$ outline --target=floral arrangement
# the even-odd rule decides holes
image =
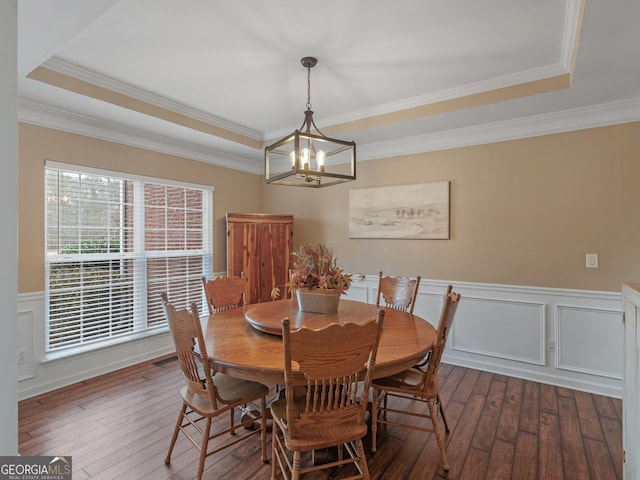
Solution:
[[[302,245],[299,250],[293,253],[294,261],[290,281],[287,285],[294,290],[301,288],[316,289],[333,289],[344,295],[350,286],[352,281],[352,274],[346,274],[342,269],[337,266],[337,260],[334,253],[334,250],[323,244],[319,244],[315,247],[308,245]]]

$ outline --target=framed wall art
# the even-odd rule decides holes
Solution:
[[[384,187],[356,189],[350,191],[349,204],[349,238],[425,239],[449,239],[450,186],[448,181]]]

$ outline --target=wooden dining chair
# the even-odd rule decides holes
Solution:
[[[385,307],[401,310],[409,313],[413,313],[414,308],[421,277],[418,276],[414,278],[402,276],[383,276],[383,272],[380,270],[378,284],[376,305],[380,306],[381,296]]]
[[[240,306],[244,306],[245,302],[245,284],[244,273],[239,276],[218,276],[210,280],[203,276],[202,279],[205,295],[207,302],[209,313],[212,314]]]
[[[438,370],[447,339],[461,296],[451,290],[453,286],[449,285],[445,294],[435,341],[425,366],[421,367],[413,367],[398,374],[374,380],[372,384],[373,389],[372,406],[372,451],[375,452],[377,447],[377,432],[379,423],[434,433],[440,451],[442,463],[444,470],[449,470],[444,444],[439,428],[438,411],[442,417],[446,433],[450,432],[440,399],[438,389],[439,383]],[[390,408],[388,402],[389,397],[397,397],[408,400],[426,403],[429,414],[424,413],[424,409],[408,408],[404,410]],[[392,414],[396,419],[404,415],[416,418],[413,423],[388,418],[388,413]],[[431,419],[432,428],[422,427],[419,422],[419,418],[427,418]]]
[[[285,479],[298,479],[301,474],[318,470],[353,464],[355,475],[351,479],[370,479],[362,441],[368,429],[364,419],[379,340],[382,330],[384,311],[380,309],[376,316],[364,324],[332,324],[317,331],[303,327],[291,332],[289,318],[282,321],[284,365],[285,398],[272,402],[271,411],[273,420],[272,447],[272,471],[271,478],[275,480],[278,467]],[[334,446],[338,446],[338,458],[318,465],[308,461],[312,454],[302,457],[302,452],[310,452]],[[363,389],[357,388],[362,380]],[[348,458],[344,458],[344,449],[348,454]]]
[[[162,293],[163,306],[174,342],[181,370],[185,380],[185,386],[181,389],[182,405],[165,460],[165,464],[170,464],[171,455],[180,431],[200,452],[199,463],[196,478],[201,480],[206,457],[232,446],[257,434],[261,434],[261,460],[266,463],[266,396],[269,391],[268,387],[259,383],[237,379],[217,372],[209,366],[207,352],[196,304],[192,303],[191,310],[177,310],[169,303],[166,293]],[[212,420],[226,413],[230,414],[230,427],[212,431]],[[209,441],[227,434],[231,434],[228,437],[216,442],[214,448],[209,451]],[[242,421],[236,424],[234,412],[236,408],[243,410]],[[249,417],[252,429],[239,427],[247,426],[246,422]],[[197,340],[198,352],[193,351]],[[252,402],[260,402],[259,408]],[[237,428],[243,434],[235,434]],[[259,421],[259,428],[253,424]]]

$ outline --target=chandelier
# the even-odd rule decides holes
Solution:
[[[356,179],[356,145],[354,141],[347,141],[330,138],[320,132],[314,122],[311,101],[310,72],[317,63],[317,59],[313,57],[305,57],[300,60],[302,64],[307,70],[307,100],[303,123],[298,130],[265,148],[265,182],[275,184],[318,188],[354,180]]]

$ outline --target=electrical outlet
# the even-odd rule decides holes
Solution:
[[[556,346],[556,345],[555,341],[549,341],[547,344],[547,352],[555,352]]]
[[[598,268],[598,254],[586,254],[586,268]]]
[[[19,364],[23,364],[28,363],[27,358],[27,349],[25,348],[19,348],[17,352],[17,363]]]

